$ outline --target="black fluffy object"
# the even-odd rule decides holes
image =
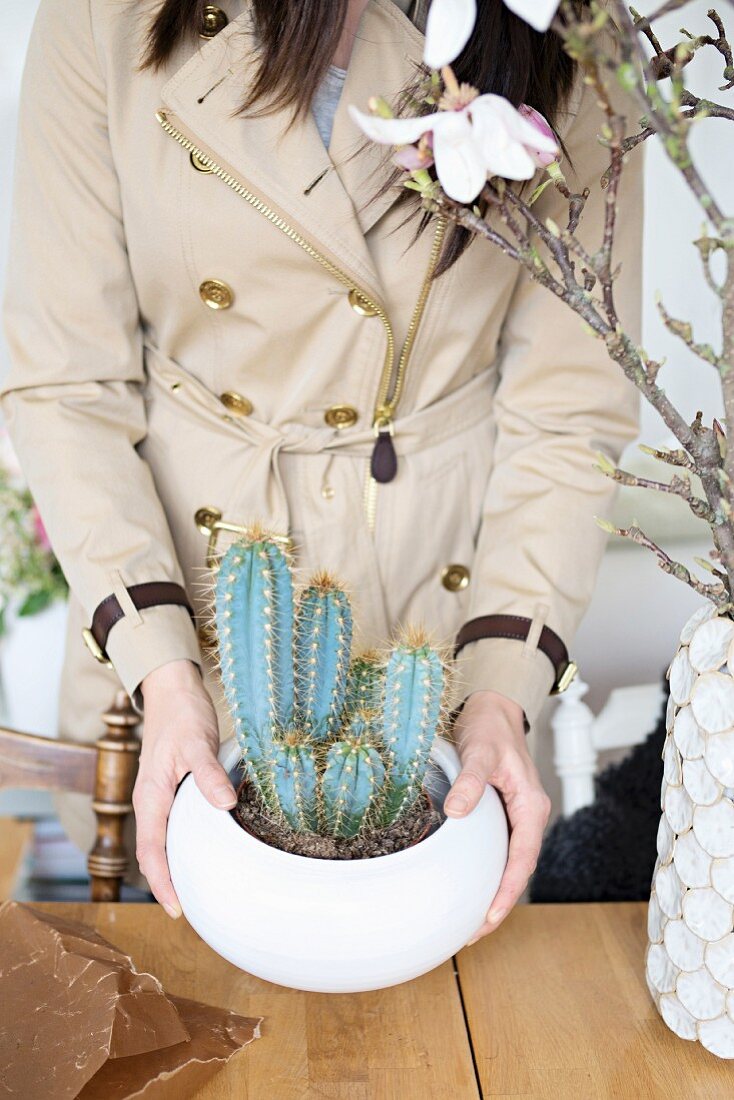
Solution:
[[[556,821],[545,838],[530,889],[530,901],[535,902],[566,902],[648,900],[656,855],[656,838],[660,815],[660,792],[662,777],[662,754],[665,738],[665,716],[669,690],[667,680],[663,678],[664,698],[658,721],[653,731],[620,762],[606,768],[595,780],[596,796],[594,803]]]

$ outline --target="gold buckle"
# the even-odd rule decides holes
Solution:
[[[550,695],[556,695],[565,691],[576,677],[578,671],[578,667],[574,661],[570,661],[567,665],[556,683],[551,690]]]
[[[99,645],[90,628],[84,627],[82,630],[82,637],[86,646],[96,661],[110,668],[113,667],[112,663],[105,651]]]
[[[216,549],[217,540],[220,531],[241,535],[245,535],[251,530],[251,526],[236,524],[222,520],[222,511],[212,506],[205,506],[197,510],[194,516],[194,522],[201,533],[208,536],[206,559],[207,567],[213,569],[217,564]],[[281,535],[271,535],[272,540],[282,544],[288,549],[292,549],[293,541],[289,536]]]

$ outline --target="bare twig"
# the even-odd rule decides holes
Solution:
[[[652,127],[663,139],[664,148],[719,233],[727,220],[693,163],[688,145],[685,121],[676,113],[674,104],[668,104],[656,90],[654,78],[640,40],[640,33],[664,13],[683,6],[684,0],[680,3],[670,0],[675,6],[662,5],[658,12],[646,18],[632,16],[623,0],[609,0],[609,8],[620,30],[617,40],[628,77],[628,88],[635,97],[646,118],[646,124]],[[614,65],[613,59],[606,58],[607,63]]]
[[[721,565],[715,585],[705,585],[653,543],[636,525],[614,531],[652,549],[660,566],[718,604],[730,606],[734,585],[734,453],[718,420],[704,425],[701,412],[689,423],[657,381],[663,362],[651,357],[630,338],[616,309],[614,286],[619,273],[614,261],[619,191],[627,158],[648,139],[658,137],[713,229],[694,242],[701,258],[705,280],[722,304],[722,350],[694,340],[691,324],[673,318],[660,303],[662,322],[697,358],[717,368],[721,379],[727,425],[734,424],[734,222],[711,195],[689,154],[689,128],[701,118],[716,117],[734,123],[734,108],[697,97],[684,84],[686,66],[698,49],[715,48],[724,57],[726,82],[734,82],[730,49],[723,22],[715,11],[708,12],[717,35],[702,35],[665,50],[653,25],[658,18],[683,7],[689,0],[670,0],[645,19],[621,0],[608,0],[603,12],[593,1],[580,15],[570,0],[564,0],[553,26],[582,70],[585,83],[591,85],[604,116],[601,139],[609,154],[609,164],[601,179],[605,203],[601,239],[594,249],[582,242],[577,233],[589,193],[573,194],[557,170],[549,183],[565,200],[567,215],[557,223],[542,216],[532,197],[528,201],[503,180],[490,180],[482,193],[488,209],[486,217],[446,198],[438,188],[423,196],[427,209],[444,211],[455,223],[488,240],[525,268],[529,276],[574,310],[591,333],[605,342],[608,353],[657,411],[680,446],[672,450],[642,448],[654,457],[696,476],[703,496],[694,491],[689,477],[676,475],[667,482],[641,477],[608,464],[604,472],[618,482],[681,497],[695,515],[710,525],[714,544],[711,556]],[[626,86],[640,111],[635,133],[627,134],[627,120],[614,105],[612,83]],[[618,27],[613,32],[616,57],[599,35],[609,11]],[[724,279],[714,278],[711,267],[713,256],[724,257]],[[665,100],[656,81],[670,80],[670,98]],[[655,56],[648,58],[645,43],[652,47]]]
[[[714,522],[714,514],[707,501],[696,495],[689,479],[675,474],[668,483],[640,476],[624,470],[616,466],[605,456],[600,454],[598,463],[595,468],[599,469],[605,476],[618,483],[630,487],[636,487],[665,493],[676,496],[685,501],[694,516],[710,524]]]
[[[703,597],[710,600],[723,609],[731,606],[729,596],[724,581],[712,584],[703,582],[693,575],[684,564],[673,559],[635,524],[627,528],[620,528],[597,517],[597,522],[604,530],[629,539],[653,552],[661,569],[686,584]]]
[[[693,331],[691,323],[673,318],[667,311],[662,301],[658,299],[656,304],[662,320],[667,330],[677,337],[696,355],[719,370],[722,364],[721,358],[715,351],[711,345],[696,342],[693,338]]]
[[[685,468],[694,472],[694,465],[692,460],[685,450],[680,449],[672,451],[653,448],[643,444],[638,444],[639,448],[642,452],[651,456],[667,464]]]

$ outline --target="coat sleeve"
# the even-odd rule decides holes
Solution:
[[[159,606],[137,613],[125,594],[126,585],[160,579],[184,584],[168,525],[149,468],[135,449],[146,433],[142,331],[127,252],[118,183],[108,137],[105,83],[95,45],[90,0],[40,0],[23,74],[15,168],[10,250],[2,321],[12,363],[0,397],[9,432],[57,555],[73,591],[90,618],[97,604],[113,591],[128,611],[109,633],[108,652],[122,684],[132,696],[146,673],[173,659],[186,658],[201,664],[196,632],[185,607]]]
[[[593,467],[597,450],[616,460],[639,431],[640,393],[608,355],[604,342],[585,332],[579,316],[521,268],[501,333],[500,374],[495,400],[497,431],[495,460],[486,493],[473,572],[468,618],[504,612],[529,617],[533,624],[527,642],[501,638],[482,639],[465,646],[457,660],[463,697],[478,689],[493,689],[522,705],[528,726],[535,722],[554,679],[552,663],[535,643],[544,623],[557,633],[570,649],[577,628],[591,598],[607,537],[595,522],[594,515],[608,518],[619,487]],[[592,90],[577,87],[570,122],[561,131],[573,165],[564,157],[563,166],[571,191],[591,190],[578,234],[592,253],[601,243],[605,200],[599,179],[609,163],[608,153],[596,138],[605,118]],[[622,326],[638,344],[641,308],[642,148],[627,156],[618,202],[614,265],[622,265],[614,294]],[[567,222],[567,202],[549,185],[535,207],[542,221],[551,216],[559,225]]]

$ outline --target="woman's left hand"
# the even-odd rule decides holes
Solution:
[[[487,784],[494,786],[503,799],[511,829],[508,861],[498,892],[487,914],[485,921],[468,942],[470,944],[496,929],[521,896],[536,865],[544,830],[551,812],[551,801],[543,789],[537,769],[527,749],[523,712],[519,704],[495,691],[474,691],[465,704],[455,724],[455,733],[462,769],[445,800],[444,809],[449,817],[462,817],[473,810],[481,798]]]

